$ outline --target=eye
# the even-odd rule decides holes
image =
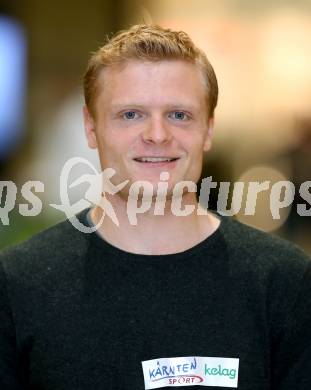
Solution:
[[[137,119],[139,118],[139,114],[135,111],[127,111],[122,114],[122,115],[124,119],[130,120]]]
[[[183,111],[174,111],[169,115],[172,119],[180,121],[185,121],[189,119],[189,116]]]

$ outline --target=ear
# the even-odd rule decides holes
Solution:
[[[84,124],[85,132],[88,143],[88,145],[91,149],[95,149],[98,147],[95,129],[95,122],[91,114],[85,104],[83,108],[83,112]]]
[[[207,127],[207,132],[204,143],[204,151],[206,152],[210,150],[212,143],[213,132],[214,126],[214,117],[212,117],[208,119]]]

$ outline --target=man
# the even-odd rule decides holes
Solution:
[[[228,218],[200,209],[191,182],[196,183],[201,175],[203,153],[210,149],[217,96],[217,81],[213,70],[204,53],[196,48],[186,33],[167,30],[157,26],[138,25],[118,34],[92,56],[84,79],[85,99],[84,116],[87,139],[90,148],[97,148],[103,171],[112,168],[115,172],[111,179],[112,186],[128,183],[113,195],[106,194],[119,222],[115,224],[99,206],[78,214],[79,222],[92,226],[102,221],[99,231],[92,234],[83,234],[66,221],[42,233],[25,243],[2,254],[0,288],[0,389],[143,389],[169,387],[209,386],[213,388],[304,390],[311,388],[311,320],[310,261],[305,254],[291,244],[248,227]],[[129,220],[131,189],[137,183],[149,183],[144,192],[137,194],[137,202],[146,212],[137,214],[136,225]],[[175,201],[193,207],[195,211],[181,216]]]

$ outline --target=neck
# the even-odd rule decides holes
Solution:
[[[165,207],[161,207],[154,202],[150,204],[142,203],[137,207],[131,206],[121,198],[115,196],[109,199],[120,225],[118,227],[107,214],[103,217],[103,222],[98,232],[107,242],[119,248],[128,252],[134,253],[155,255],[176,253],[184,251],[194,246],[205,239],[217,230],[221,221],[210,212],[203,213],[193,193],[184,194],[182,204],[187,206],[187,210],[193,209],[193,211],[187,215],[183,215],[186,206],[173,205],[171,201],[167,201]],[[104,212],[102,207],[98,206],[92,210],[91,217],[94,224],[97,224],[101,219]],[[148,204],[150,206],[146,212],[139,212],[147,208]],[[198,214],[198,209],[202,212]]]

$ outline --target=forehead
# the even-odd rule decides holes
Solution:
[[[173,60],[153,61],[131,60],[120,64],[109,66],[101,71],[98,80],[98,102],[105,102],[105,104],[130,103],[157,105],[171,104],[175,102],[181,101],[185,104],[200,105],[205,103],[205,81],[202,72],[196,64],[183,60]]]

